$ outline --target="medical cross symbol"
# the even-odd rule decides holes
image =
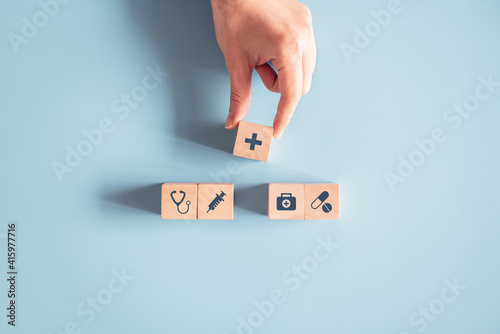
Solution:
[[[251,140],[250,138],[246,138],[245,141],[245,142],[250,144],[250,150],[255,150],[255,146],[258,145],[262,145],[262,141],[258,140],[257,139],[257,134],[253,132]]]

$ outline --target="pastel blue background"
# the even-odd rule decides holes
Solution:
[[[214,36],[209,1],[86,1],[74,0],[63,6],[41,31],[15,54],[7,37],[10,32],[21,33],[23,16],[30,18],[40,9],[37,0],[1,2],[0,87],[0,158],[0,237],[2,278],[6,271],[6,223],[18,222],[18,327],[6,326],[6,280],[1,279],[1,333],[59,333],[73,320],[83,333],[236,333],[237,317],[246,318],[255,308],[252,303],[269,297],[272,289],[282,289],[286,298],[254,333],[417,333],[421,327],[411,325],[408,317],[440,296],[445,281],[456,279],[468,288],[424,329],[428,333],[499,333],[500,231],[499,89],[455,131],[442,118],[445,111],[474,92],[479,76],[500,78],[500,46],[498,42],[500,1],[402,1],[403,11],[348,64],[340,49],[341,42],[353,43],[355,29],[371,21],[370,11],[386,8],[388,1],[306,1],[313,13],[318,59],[311,92],[303,98],[283,139],[273,141],[268,163],[237,158],[230,154],[236,133],[223,129],[229,102],[229,78]],[[226,180],[236,184],[234,221],[167,221],[159,219],[160,183],[170,181],[214,182],[214,174],[222,178],[229,162],[236,162],[239,171]],[[332,221],[270,221],[266,215],[266,186],[267,182],[337,182],[341,188],[341,220]],[[448,139],[393,193],[383,177],[387,171],[396,172],[399,155],[407,157],[416,147],[413,141],[427,137],[436,126],[444,130]],[[81,130],[96,128],[104,117],[112,120],[115,130],[60,183],[52,168],[53,161],[64,162],[67,146],[74,148],[84,137]],[[159,65],[170,76],[124,119],[110,109],[112,102],[142,82],[147,67]],[[283,273],[313,254],[318,238],[329,237],[341,246],[294,292],[282,279]],[[114,268],[135,277],[89,324],[76,311],[78,305],[108,286]],[[267,91],[255,75],[251,108],[246,120],[271,126],[279,96]]]

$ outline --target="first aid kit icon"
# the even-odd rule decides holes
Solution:
[[[292,194],[290,193],[282,193],[277,199],[277,210],[282,211],[292,211],[296,210],[296,197],[292,196]]]

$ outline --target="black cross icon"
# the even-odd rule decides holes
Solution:
[[[250,150],[255,150],[255,146],[258,145],[262,145],[262,141],[258,140],[257,139],[257,133],[253,133],[251,139],[246,137],[245,142],[250,144]]]

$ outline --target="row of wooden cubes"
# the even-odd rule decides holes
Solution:
[[[161,212],[162,219],[201,219],[232,220],[234,208],[234,184],[230,183],[164,183],[162,187]],[[302,184],[280,183],[270,183],[268,190],[268,215],[270,219],[305,219],[309,220],[330,219],[339,219],[339,184]]]

